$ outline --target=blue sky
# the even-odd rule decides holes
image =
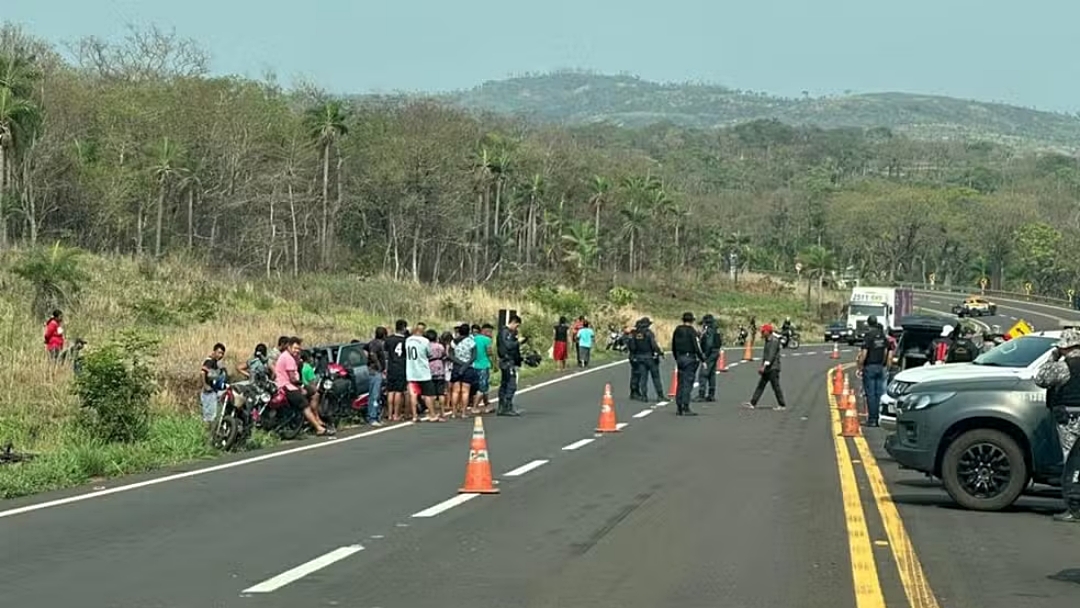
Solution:
[[[286,84],[302,77],[338,93],[452,90],[524,72],[579,66],[604,72],[630,72],[652,80],[701,80],[795,97],[806,89],[814,95],[844,92],[901,91],[943,94],[1069,112],[1080,110],[1080,38],[1074,27],[1080,20],[1080,3],[1075,0],[906,0],[902,3],[849,0],[663,0],[548,0],[544,2],[484,2],[479,0],[347,1],[215,0],[3,0],[0,18],[25,25],[32,33],[56,42],[92,35],[113,38],[123,36],[126,23],[153,23],[199,41],[212,53],[214,72],[259,76],[271,69]]]

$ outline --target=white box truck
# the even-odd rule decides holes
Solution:
[[[852,292],[847,309],[847,326],[853,330],[848,344],[855,344],[865,336],[869,316],[875,316],[886,332],[893,333],[900,331],[900,319],[913,313],[913,294],[910,289],[869,287],[855,287]]]

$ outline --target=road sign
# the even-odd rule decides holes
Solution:
[[[1033,289],[1033,284],[1030,282],[1026,282],[1024,285],[1024,290],[1025,288],[1026,295],[1031,295],[1031,293]]]
[[[1071,288],[1067,290],[1067,294],[1070,300],[1074,299],[1075,294],[1075,290]]]
[[[1035,330],[1027,323],[1021,319],[1005,333],[1010,339],[1014,339],[1018,337],[1032,333]]]
[[[928,274],[928,280],[931,285],[934,285],[936,281],[936,273],[932,272]]]
[[[988,281],[986,277],[982,277],[979,283],[981,288],[984,289],[988,286]]]
[[[797,273],[801,273],[801,271],[803,268],[802,262],[798,262],[795,264],[795,268]]]

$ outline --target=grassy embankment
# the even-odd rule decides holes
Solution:
[[[109,443],[96,438],[79,421],[79,403],[73,392],[70,368],[55,368],[45,361],[41,336],[42,322],[30,315],[31,288],[9,272],[17,256],[8,254],[0,266],[0,445],[12,441],[17,450],[39,454],[35,460],[21,464],[0,466],[0,497],[8,498],[82,484],[100,478],[145,471],[177,463],[214,457],[197,414],[198,367],[215,342],[221,341],[229,347],[226,359],[229,370],[248,357],[256,342],[272,343],[279,334],[300,335],[309,345],[371,336],[374,326],[390,324],[398,316],[443,330],[453,322],[494,320],[500,307],[517,309],[526,320],[523,330],[545,354],[550,343],[550,327],[559,314],[570,316],[580,310],[589,314],[598,330],[598,343],[605,342],[607,323],[625,324],[649,314],[663,343],[683,310],[717,313],[730,332],[754,313],[760,323],[790,314],[808,337],[820,332],[819,319],[810,319],[792,288],[772,281],[741,281],[737,288],[723,280],[683,289],[669,276],[628,280],[622,289],[586,288],[579,291],[541,287],[432,287],[377,278],[307,275],[302,279],[258,279],[221,271],[212,272],[178,260],[141,264],[129,259],[83,256],[80,263],[88,277],[77,300],[65,307],[67,338],[85,337],[92,348],[126,330],[156,339],[150,430],[147,439],[133,443]],[[538,368],[524,370],[524,380],[553,371],[550,360]],[[270,436],[259,435],[252,448],[275,442]]]

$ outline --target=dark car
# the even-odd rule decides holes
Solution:
[[[838,342],[850,342],[853,336],[853,330],[848,328],[844,320],[838,320],[829,325],[824,332],[824,341],[829,342],[835,341]]]
[[[897,401],[896,432],[886,439],[886,450],[901,466],[941,479],[947,492],[960,505],[971,510],[996,511],[1012,505],[1031,482],[1059,486],[1063,465],[1063,456],[1055,421],[1045,403],[1045,390],[1034,385],[1033,378],[1039,366],[1046,360],[1061,332],[1053,331],[1026,335],[1006,342],[982,354],[974,362],[919,367],[898,374],[888,388],[888,394]]]
[[[316,360],[316,373],[322,376],[325,372],[324,366],[330,363],[336,363],[341,365],[351,372],[356,395],[366,395],[370,389],[371,377],[367,362],[366,342],[355,342],[315,346],[310,349]]]

